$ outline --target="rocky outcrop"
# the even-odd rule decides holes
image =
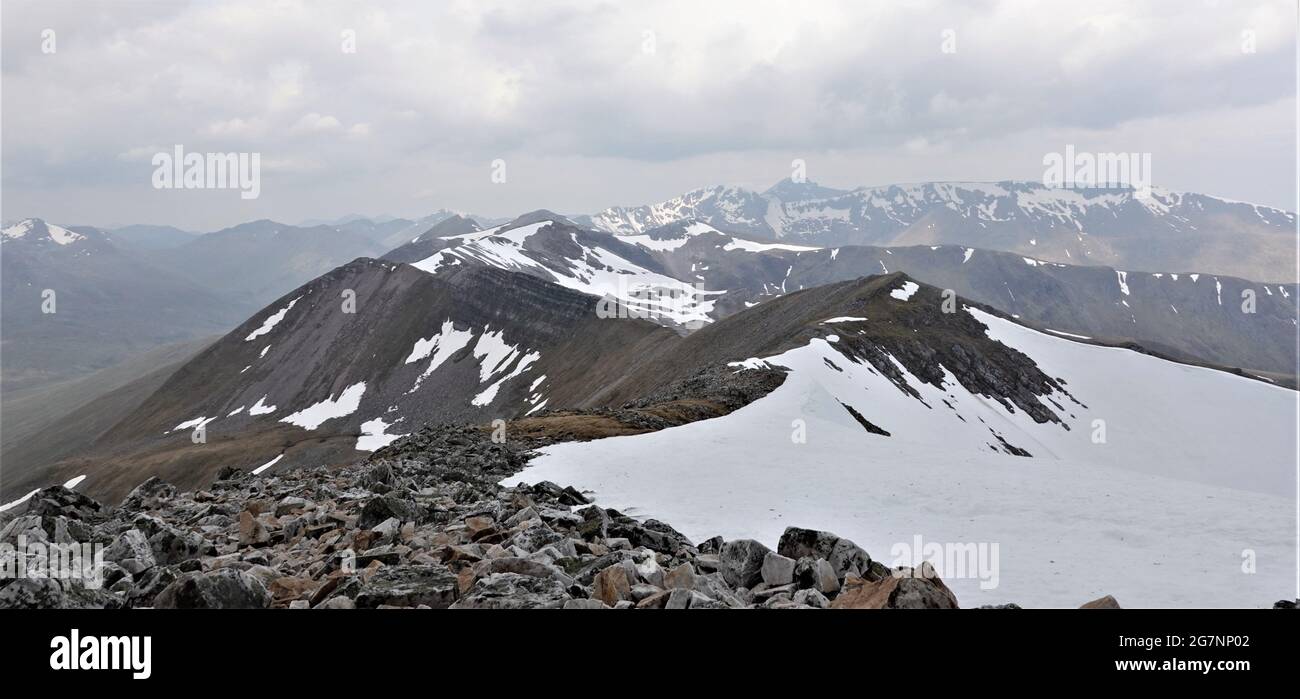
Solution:
[[[366,461],[341,470],[301,469],[260,477],[225,468],[207,488],[184,493],[157,479],[148,480],[113,509],[62,487],[37,493],[23,512],[8,512],[0,526],[0,542],[13,545],[20,535],[42,542],[91,543],[104,547],[102,581],[26,577],[0,581],[0,607],[148,607],[190,609],[273,608],[641,609],[957,607],[956,601],[938,578],[898,577],[851,541],[828,532],[791,527],[772,550],[757,540],[712,538],[697,545],[665,522],[638,519],[594,504],[581,491],[547,482],[506,488],[497,483],[521,469],[530,455],[520,446],[493,443],[488,433],[468,427],[435,426],[400,441]],[[41,561],[31,560],[29,570],[42,570]]]

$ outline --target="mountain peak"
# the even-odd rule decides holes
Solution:
[[[572,226],[575,225],[572,221],[565,217],[546,209],[539,209],[521,215],[506,225],[506,228],[513,228],[526,225],[548,221]]]
[[[847,194],[848,190],[835,189],[822,186],[812,181],[797,182],[790,178],[784,178],[765,191],[763,195],[775,197],[783,201],[799,201],[830,198]]]
[[[40,242],[49,241],[61,246],[69,245],[84,240],[86,236],[63,227],[47,223],[38,218],[28,218],[16,224],[4,228],[0,233],[0,237],[5,241],[22,239],[31,242]]]

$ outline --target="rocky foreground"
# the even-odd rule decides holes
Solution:
[[[528,458],[527,447],[493,443],[486,432],[467,427],[431,426],[357,465],[340,470],[306,469],[256,476],[234,468],[224,469],[207,489],[183,493],[155,477],[140,485],[116,508],[62,487],[46,488],[0,521],[0,545],[21,546],[27,575],[0,579],[0,608],[577,608],[700,609],[723,608],[957,608],[956,598],[938,578],[891,571],[852,542],[825,532],[790,527],[773,551],[757,541],[714,538],[696,545],[664,522],[637,519],[594,505],[580,491],[545,483],[508,489],[497,482],[521,470]],[[30,553],[31,544],[103,544],[102,584],[39,575],[50,562]]]

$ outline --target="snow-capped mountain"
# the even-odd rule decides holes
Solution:
[[[618,315],[620,308],[637,317],[651,318],[666,325],[691,329],[710,321],[715,297],[724,292],[708,292],[667,273],[649,247],[637,239],[627,239],[579,227],[552,212],[541,210],[519,217],[508,224],[429,240],[441,249],[411,263],[416,268],[432,274],[460,266],[487,266],[527,273],[576,291],[617,301],[611,312]],[[417,239],[411,246],[394,251],[388,259],[409,259],[406,253],[423,242]]]
[[[836,532],[892,556],[918,538],[941,545],[998,544],[1001,552],[999,581],[939,565],[939,573],[966,606],[1014,601],[1031,606],[1074,606],[1080,591],[1115,594],[1135,606],[1258,606],[1291,588],[1295,567],[1294,543],[1287,534],[1293,521],[1295,393],[1262,382],[1036,331],[999,313],[963,302],[951,313],[942,312],[942,291],[895,274],[798,291],[723,320],[686,338],[670,357],[660,357],[644,372],[689,372],[698,366],[723,362],[738,375],[775,368],[787,372],[779,388],[729,415],[648,434],[545,447],[531,467],[507,483],[549,480],[590,488],[601,505],[678,523],[687,536],[770,539],[795,520]],[[1242,575],[1241,552],[1252,550],[1261,562],[1258,575]],[[766,340],[767,350],[741,356]]]
[[[999,310],[957,297],[946,311],[944,291],[896,272],[787,292],[682,336],[644,320],[599,317],[597,299],[532,275],[447,259],[435,273],[402,263],[359,259],[289,293],[182,366],[95,443],[58,463],[10,468],[0,499],[84,475],[79,490],[114,500],[152,474],[185,488],[201,487],[226,465],[261,474],[293,466],[347,464],[432,421],[504,425],[513,439],[546,434],[542,455],[517,480],[553,479],[591,488],[601,504],[670,518],[696,541],[710,536],[771,538],[791,521],[808,522],[892,555],[898,542],[996,542],[1002,549],[1000,588],[948,569],[939,572],[965,603],[1014,601],[1035,606],[1075,604],[1081,592],[1119,594],[1131,605],[1254,605],[1277,598],[1294,569],[1294,551],[1285,534],[1292,512],[1295,392],[1260,381],[1024,326]],[[585,249],[589,244],[562,223],[533,222],[470,243],[542,225],[509,247],[513,254],[543,231]],[[1260,558],[1260,575],[1241,576],[1240,552],[1250,549]],[[460,250],[465,257],[494,250],[482,246]]]
[[[22,241],[27,244],[46,245],[56,245],[62,247],[67,247],[87,240],[86,234],[77,232],[54,224],[48,224],[39,218],[29,218],[5,227],[0,232],[0,244],[16,241]]]
[[[613,299],[643,317],[675,328],[694,329],[762,302],[799,289],[881,273],[903,271],[923,281],[1004,310],[1054,330],[1119,342],[1129,340],[1173,357],[1289,376],[1295,375],[1297,294],[1296,284],[1265,284],[1196,272],[1148,273],[1049,262],[1029,256],[948,245],[897,247],[851,246],[824,248],[787,242],[763,242],[723,231],[691,218],[635,234],[614,235],[583,229],[550,212],[540,211],[483,231],[470,219],[449,219],[427,235],[384,256],[435,273],[461,265],[491,266],[525,272],[581,292]],[[1245,312],[1245,295],[1250,296],[1251,312]]]
[[[173,482],[197,485],[225,464],[254,468],[275,461],[280,467],[319,463],[348,463],[429,422],[486,424],[497,418],[517,418],[554,407],[580,405],[608,390],[636,357],[678,337],[671,330],[643,321],[599,318],[595,299],[531,276],[489,267],[468,266],[436,276],[404,264],[362,258],[338,268],[280,298],[183,365],[90,448],[58,465],[90,474],[84,487],[119,496],[155,472]],[[27,479],[43,483],[44,464],[7,464],[6,492],[24,486]],[[207,441],[196,444],[191,437],[201,427]]]
[[[791,243],[824,246],[950,244],[1016,252],[1051,261],[1073,264],[1094,264],[1149,271],[1194,270],[1276,282],[1295,282],[1295,214],[1263,206],[1156,188],[1145,198],[1128,189],[1053,189],[1036,182],[959,183],[947,182],[864,187],[848,191],[831,190],[812,184],[786,181],[762,193],[722,186],[696,190],[658,204],[608,209],[578,221],[616,234],[635,234],[684,219],[696,219],[728,232]]]

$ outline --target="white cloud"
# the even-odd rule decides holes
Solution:
[[[908,3],[742,1],[627,3],[569,0],[547,2],[391,3],[377,9],[351,2],[233,1],[186,4],[139,3],[92,15],[71,4],[6,2],[3,28],[5,200],[65,220],[129,220],[153,210],[131,195],[72,197],[68,186],[135,186],[140,173],[124,164],[139,145],[184,143],[198,151],[254,150],[298,177],[266,193],[260,203],[287,219],[317,217],[323,200],[343,209],[415,214],[425,205],[395,191],[437,190],[438,205],[505,215],[540,206],[573,212],[644,202],[717,181],[770,183],[785,175],[791,157],[807,158],[812,176],[843,186],[920,179],[1033,177],[1043,153],[1071,134],[1110,150],[1150,150],[1160,172],[1183,181],[1158,183],[1287,206],[1293,194],[1295,5],[1285,0],[1178,4],[1124,0],[1059,3],[925,1]],[[200,203],[179,223],[195,227],[229,223],[242,213]],[[59,53],[43,56],[33,37],[45,26],[60,26]],[[491,186],[484,164],[501,156],[510,162],[509,185]],[[1240,32],[1257,30],[1258,53],[1242,55]],[[955,28],[957,54],[940,53],[941,30]],[[356,30],[356,53],[341,51],[341,29]],[[409,177],[411,187],[393,188],[394,176]],[[1229,133],[1196,131],[1211,122]]]
[[[336,131],[342,129],[342,124],[334,117],[313,112],[305,115],[298,120],[291,130],[295,132],[323,132]]]

